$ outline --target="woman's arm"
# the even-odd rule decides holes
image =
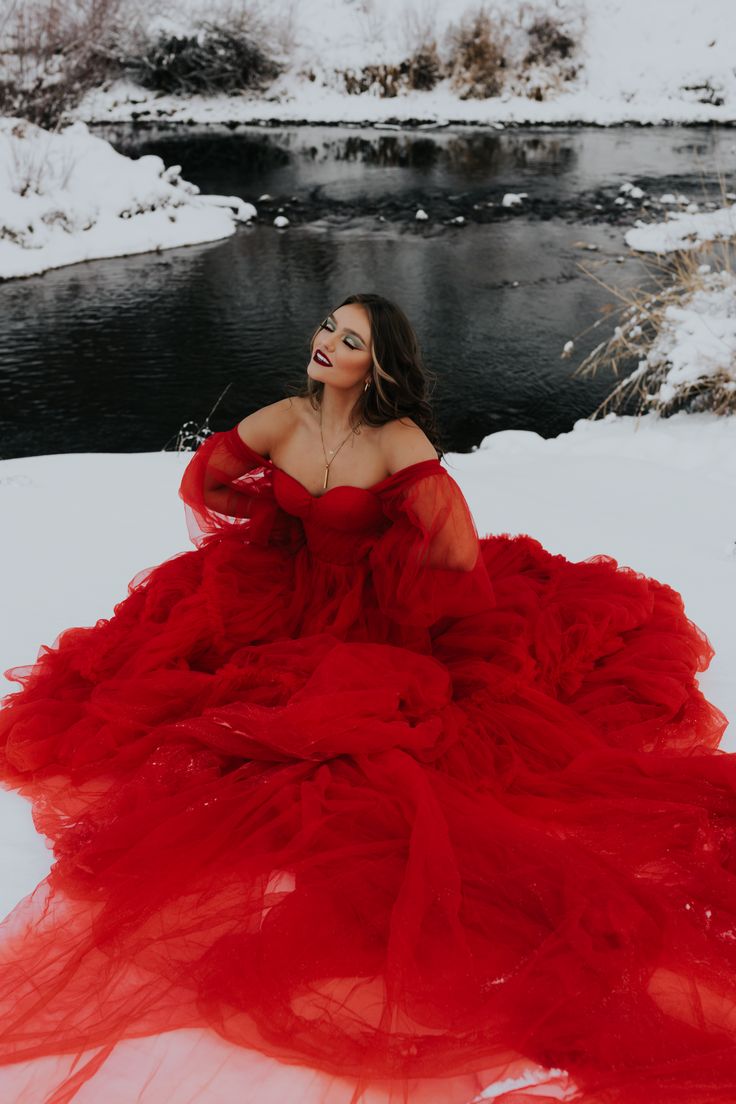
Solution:
[[[203,441],[187,465],[180,484],[179,494],[185,504],[187,524],[191,539],[199,546],[208,537],[229,532],[239,525],[239,535],[244,539],[261,542],[277,536],[273,528],[278,522],[279,511],[274,499],[270,473],[264,468],[267,455],[288,425],[291,415],[287,399],[258,410],[227,431],[213,433]],[[247,438],[240,428],[245,427]]]
[[[276,444],[293,426],[293,406],[289,397],[255,410],[237,423],[237,432],[242,441],[261,457],[268,458]],[[222,480],[222,473],[214,469],[204,473],[204,491],[207,496],[207,504],[217,509],[217,490],[228,484],[233,475],[228,472],[228,480]],[[220,495],[219,500],[222,505],[225,501],[224,496]]]
[[[479,552],[478,537],[468,508],[460,494],[441,492],[443,484],[441,480],[437,491],[432,493],[432,483],[407,491],[406,502],[411,505],[416,523],[432,538],[418,552],[422,564],[451,570],[470,571],[474,568]],[[437,458],[437,451],[423,430],[410,418],[402,418],[386,425],[382,439],[382,449],[391,473],[425,460]]]

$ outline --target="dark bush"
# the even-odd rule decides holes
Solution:
[[[283,71],[283,66],[271,59],[251,37],[238,29],[214,23],[204,23],[198,35],[182,36],[160,35],[141,56],[124,56],[117,59],[129,76],[144,87],[164,93],[200,94],[228,93],[266,86]]]
[[[415,90],[431,90],[443,76],[442,65],[438,55],[436,44],[432,42],[419,47],[410,58],[408,64],[408,81],[409,87]]]
[[[525,58],[526,64],[552,64],[560,59],[567,59],[573,54],[576,44],[572,37],[552,18],[548,16],[543,16],[536,19],[528,29],[528,34],[530,41],[530,46]]]

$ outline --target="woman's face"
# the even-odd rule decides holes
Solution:
[[[372,353],[369,317],[364,308],[357,304],[346,304],[324,318],[312,344],[312,354],[307,373],[314,379],[341,388],[348,389],[360,384],[371,375]],[[322,363],[322,357],[326,357],[331,364]],[[320,358],[315,360],[315,355],[319,350]]]

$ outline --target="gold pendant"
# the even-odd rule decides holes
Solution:
[[[324,480],[323,485],[323,489],[327,488],[327,484],[329,467],[328,465],[325,469]]]

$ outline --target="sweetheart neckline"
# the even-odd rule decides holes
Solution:
[[[269,461],[273,469],[291,480],[307,494],[311,499],[316,501],[325,497],[335,491],[345,490],[354,491],[361,491],[374,495],[377,489],[407,470],[425,464],[436,464],[440,461],[431,459],[419,461],[400,469],[381,480],[368,487],[363,487],[347,484],[334,486],[319,494],[314,494],[299,480],[271,461]]]
[[[292,481],[314,501],[321,499],[335,491],[343,490],[362,491],[373,495],[377,489],[407,471],[425,465],[439,465],[442,470],[439,458],[431,458],[406,465],[379,481],[368,487],[362,487],[346,484],[329,488],[321,494],[314,494],[299,480],[284,469],[275,464],[270,457],[265,457],[255,451],[238,433],[238,440],[252,455],[256,457],[265,465],[269,466]]]

